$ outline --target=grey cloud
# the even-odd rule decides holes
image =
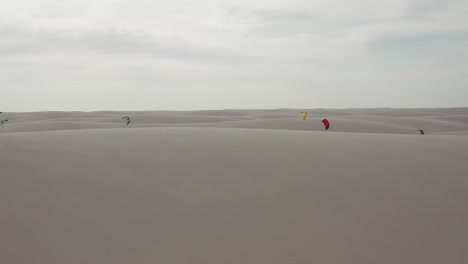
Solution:
[[[313,13],[305,11],[277,10],[272,9],[261,9],[254,12],[259,19],[259,23],[255,29],[256,32],[266,35],[275,36],[289,35],[310,34],[322,34],[326,32],[321,28],[317,19],[317,15]]]
[[[445,1],[437,0],[418,0],[416,1],[412,1],[412,2],[407,12],[405,17],[409,19],[423,18],[425,16],[430,14],[435,11],[438,11],[446,9],[453,5],[462,2],[459,0],[443,0]]]
[[[154,40],[149,36],[123,32],[115,29],[88,31],[65,30],[49,31],[20,27],[8,26],[4,26],[0,28],[0,37],[2,41],[0,44],[0,56],[4,56],[31,53],[57,51],[88,51],[106,54],[146,54],[151,57],[180,60],[186,60],[207,61],[221,63],[240,63],[247,59],[239,54],[235,54],[219,49],[210,49],[202,47],[195,47],[181,41],[173,41],[169,43],[158,42]]]
[[[467,48],[468,40],[468,31],[460,32],[439,33],[418,35],[401,37],[383,38],[369,42],[369,48],[371,52],[391,56],[405,56],[406,58],[423,57],[429,59],[433,58],[450,57],[457,58],[461,55],[456,52],[456,47],[459,46]]]
[[[375,18],[361,17],[352,17],[330,18],[323,15],[310,9],[285,9],[263,8],[253,8],[242,6],[226,6],[227,14],[236,17],[242,21],[247,21],[250,27],[249,29],[251,34],[264,37],[284,37],[307,36],[316,36],[320,37],[335,36],[343,36],[349,28],[359,26],[371,24],[379,21]]]
[[[311,12],[303,10],[264,9],[256,8],[251,8],[243,6],[225,6],[228,15],[236,17],[241,20],[248,21],[250,33],[261,36],[276,37],[304,34],[311,34],[324,33],[318,26],[318,16]]]

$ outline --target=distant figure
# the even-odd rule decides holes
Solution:
[[[421,130],[417,130],[420,132],[420,135],[424,135],[426,133],[424,131],[420,129]]]
[[[324,125],[326,130],[328,130],[330,128],[330,124],[328,120],[327,119],[323,119],[322,122]]]
[[[303,119],[304,120],[306,120],[308,115],[308,113],[304,111],[303,113],[302,111]]]

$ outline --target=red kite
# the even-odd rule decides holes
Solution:
[[[328,120],[326,119],[324,119],[321,121],[324,125],[326,130],[328,130],[330,128],[330,124]]]

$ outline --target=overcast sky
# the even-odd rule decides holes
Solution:
[[[462,0],[192,0],[0,0],[0,111],[79,110],[160,110],[247,108],[337,108],[360,107],[447,107],[468,106],[468,1]]]

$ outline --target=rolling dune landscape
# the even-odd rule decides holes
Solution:
[[[308,119],[303,121],[299,109],[264,110],[160,111],[136,112],[57,112],[3,113],[1,117],[10,119],[0,130],[0,200],[2,236],[0,244],[1,263],[201,263],[468,263],[468,206],[468,108],[451,109],[308,109]],[[321,121],[325,117],[332,126],[326,132]],[[127,126],[121,116],[129,116],[132,122]],[[426,135],[419,135],[418,129],[424,129]]]

